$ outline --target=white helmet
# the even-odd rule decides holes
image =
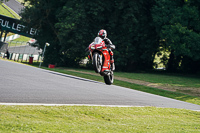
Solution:
[[[102,38],[103,39],[105,39],[107,37],[107,33],[106,30],[102,29],[98,32],[98,36]]]

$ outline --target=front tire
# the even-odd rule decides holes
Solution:
[[[100,73],[101,69],[101,57],[99,53],[95,52],[93,55],[93,63],[94,69],[96,73]]]
[[[111,73],[109,75],[105,75],[104,77],[104,81],[107,85],[111,85],[114,81],[114,76],[113,72],[109,72]]]

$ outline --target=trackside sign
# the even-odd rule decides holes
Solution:
[[[0,30],[2,31],[6,30],[4,31],[10,32],[21,35],[29,37],[33,37],[33,36],[37,35],[37,31],[39,30],[33,28],[27,29],[25,25],[21,24],[20,25],[20,20],[11,18],[3,15],[0,15]]]

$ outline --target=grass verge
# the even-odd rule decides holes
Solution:
[[[200,132],[200,127],[199,120],[200,112],[193,111],[181,109],[162,108],[150,107],[108,107],[74,106],[6,106],[0,105],[0,132],[21,132],[19,133],[28,132],[91,132],[189,132],[187,133],[196,132]]]
[[[142,80],[153,83],[157,83],[161,85],[165,85],[177,87],[191,87],[200,88],[200,76],[196,74],[196,75],[177,74],[171,73],[158,72],[148,73],[132,73],[119,72],[115,73],[116,76],[125,77],[131,79]]]
[[[18,42],[16,41],[21,42],[25,42],[25,44],[31,39],[29,37],[21,36],[19,36],[21,37],[14,40],[14,41]]]
[[[4,7],[4,4],[0,4],[0,14],[6,16],[14,18],[14,16],[8,11],[9,10]]]
[[[20,19],[20,16],[17,14],[6,5],[3,3],[2,3],[0,8],[1,8],[2,11],[1,14],[7,16],[18,19]],[[3,8],[4,8],[4,9],[3,10]],[[6,12],[6,10],[7,10],[7,11]]]
[[[144,86],[130,83],[122,81],[117,80],[116,79],[114,84],[117,85],[129,88],[136,90],[137,90],[149,93],[158,95],[174,99],[187,102],[195,104],[200,105],[200,97],[193,96],[184,94],[178,92],[174,92],[160,89]]]

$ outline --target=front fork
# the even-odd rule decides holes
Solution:
[[[102,67],[103,61],[102,56],[102,52],[100,55],[99,53],[99,57],[100,61],[99,62]],[[90,54],[88,56],[89,59],[93,60],[93,59],[93,55],[91,51]],[[93,63],[93,62],[92,60],[92,65]]]

